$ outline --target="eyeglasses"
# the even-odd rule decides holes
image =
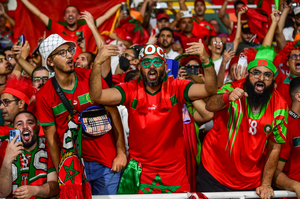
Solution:
[[[58,54],[59,55],[63,57],[66,57],[67,53],[68,52],[73,55],[75,54],[75,48],[70,47],[67,49],[63,49],[58,51],[58,52],[51,55],[50,54],[51,57]]]
[[[35,77],[31,78],[33,79],[33,82],[38,83],[36,82],[40,82],[40,80],[42,80],[44,84],[49,78],[48,76],[44,76],[42,77]]]
[[[151,59],[150,58],[146,58],[141,61],[142,66],[145,68],[149,68],[152,64],[156,67],[158,68],[159,67],[163,64],[164,61],[160,58],[158,57]]]
[[[186,65],[185,66],[185,67],[190,68],[195,67],[193,68],[198,68],[202,65],[197,64],[191,65],[192,64],[188,64]]]
[[[268,80],[272,78],[273,76],[274,75],[270,72],[266,72],[262,73],[262,72],[258,70],[254,70],[253,72],[248,72],[250,73],[255,77],[253,78],[259,79],[263,73],[263,75],[265,80]]]
[[[294,60],[298,58],[299,60],[300,58],[300,54],[296,55],[298,54],[295,54],[289,57]]]
[[[7,60],[9,60],[13,59],[13,55],[12,54],[8,54],[6,57]]]
[[[212,43],[215,45],[220,44],[218,45],[223,45],[223,42],[219,42],[215,41]]]
[[[4,107],[7,107],[11,102],[15,101],[19,101],[19,99],[15,100],[11,100],[5,99],[2,101],[0,99],[0,107],[3,103]]]

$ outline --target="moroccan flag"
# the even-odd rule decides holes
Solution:
[[[64,12],[65,8],[69,5],[73,5],[77,7],[80,12],[85,11],[85,10],[91,13],[95,20],[101,16],[114,6],[124,1],[125,0],[90,0],[86,1],[78,0],[53,0],[49,1],[33,0],[29,1],[34,5],[43,13],[47,16],[54,21],[59,22],[63,22]],[[15,15],[15,28],[14,39],[16,42],[19,35],[24,34],[26,40],[28,40],[32,51],[37,45],[37,40],[43,36],[44,31],[46,31],[46,27],[39,18],[29,11],[26,7],[21,1],[17,1],[17,9]],[[111,31],[115,23],[115,15],[104,22],[98,29],[100,33],[104,31]],[[94,52],[96,47],[94,39],[89,39],[92,41],[86,41],[87,43],[88,51]],[[47,37],[51,34],[48,30],[47,32]]]
[[[268,17],[266,13],[263,10],[259,9],[251,9],[249,7],[246,13],[245,12],[247,20],[249,26],[252,33],[257,34],[258,37],[263,39],[265,36],[268,30]],[[242,6],[240,9],[244,7],[246,6]]]
[[[259,8],[265,11],[268,15],[269,17],[272,11],[272,5],[273,1],[271,0],[256,0],[257,8]],[[276,2],[277,1],[279,2],[279,0],[275,0],[275,4]],[[279,9],[278,7],[277,9]]]

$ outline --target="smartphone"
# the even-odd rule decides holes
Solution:
[[[25,37],[22,33],[22,35],[18,37],[18,42],[19,40],[18,46],[21,46],[22,41],[23,42],[23,46],[22,44],[23,47],[25,43]]]
[[[156,5],[155,9],[167,9],[168,7],[166,2],[157,2]]]
[[[233,51],[234,47],[234,43],[233,42],[229,42],[227,43],[226,44],[226,52],[229,48],[231,50],[229,52]]]
[[[181,19],[182,18],[192,17],[193,16],[192,11],[188,10],[183,10],[185,11],[180,11],[180,13],[182,13]]]
[[[240,57],[237,64],[236,73],[237,73],[239,65],[240,66],[241,66],[240,74],[242,74],[242,73],[247,66],[248,66],[247,59],[246,58],[242,56],[243,57]]]
[[[15,137],[15,136],[19,135],[15,142],[16,143],[17,142],[21,142],[21,131],[18,129],[11,129],[13,130],[9,130],[9,135],[10,143]]]

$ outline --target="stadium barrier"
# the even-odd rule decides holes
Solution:
[[[145,194],[125,195],[110,195],[94,196],[91,198],[96,199],[187,199],[192,198],[191,195],[193,194],[189,193],[182,193],[178,194]],[[237,192],[209,192],[211,193],[205,192],[203,194],[208,197],[206,198],[212,199],[216,199],[235,198],[239,199],[252,198],[259,198],[255,191],[239,191]],[[296,195],[294,192],[283,190],[279,190],[281,191],[274,191],[274,197],[272,198],[281,198],[292,197],[296,197]],[[194,195],[193,193],[195,199],[199,198],[195,194]]]

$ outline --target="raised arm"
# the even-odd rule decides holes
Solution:
[[[185,0],[179,0],[180,11],[181,10],[188,10],[188,9],[185,3]]]
[[[217,85],[216,72],[215,72],[213,63],[206,51],[201,39],[200,39],[198,43],[196,42],[191,43],[187,44],[192,46],[185,51],[190,54],[195,54],[199,55],[204,69],[205,79],[205,85],[201,84],[193,84],[190,88],[188,94],[190,99],[193,100],[203,99],[210,96],[211,95],[215,94],[217,91]]]
[[[214,118],[214,113],[209,111],[205,109],[206,103],[202,100],[197,100],[192,103],[194,107],[196,110],[193,115],[195,121],[199,126],[209,121]]]
[[[271,14],[270,17],[271,15],[272,22],[266,35],[263,41],[262,45],[266,45],[271,46],[272,44],[273,39],[276,28],[280,19],[280,12],[274,9]]]
[[[99,49],[104,43],[105,45],[105,41],[99,32],[97,28],[94,23],[94,19],[92,15],[89,12],[85,11],[80,13],[83,14],[80,17],[80,19],[82,19],[86,20],[86,22],[92,33],[94,37],[96,44],[98,48]]]
[[[290,9],[293,2],[292,0],[291,3],[288,5],[286,1],[285,1],[283,5],[284,5],[284,8],[281,15],[278,25],[279,30],[281,33],[285,25],[286,19],[288,15]]]
[[[4,7],[3,6],[1,2],[0,5],[0,15],[2,15],[6,18],[4,19],[7,19],[12,27],[16,26],[15,25],[15,20],[10,17],[5,11]]]
[[[233,2],[235,0],[225,0],[218,14],[218,18],[219,17],[221,21],[228,30],[231,33],[233,26],[233,21],[230,20],[226,15],[226,8],[229,2]]]
[[[142,5],[140,10],[139,11],[142,16],[145,17],[146,10],[148,5],[151,1],[152,0],[145,0]]]
[[[44,26],[48,26],[49,21],[49,17],[44,14],[45,13],[39,12],[41,11],[27,0],[21,0],[24,5],[34,14],[46,25]]]
[[[103,89],[102,91],[102,84],[101,79],[99,82],[99,77],[101,77],[101,66],[106,60],[112,56],[116,56],[118,55],[117,50],[118,50],[117,46],[113,45],[103,45],[98,51],[98,53],[95,59],[93,67],[90,75],[89,84],[89,89],[90,99],[100,104],[111,105],[116,105],[120,103],[122,99],[122,96],[120,92],[115,88]]]
[[[21,76],[22,70],[26,70],[25,71],[31,78],[32,73],[35,68],[35,67],[27,62],[26,59],[30,51],[30,47],[28,42],[27,40],[22,48],[22,46],[18,46],[18,42],[12,47],[12,51],[14,58],[15,59],[17,63],[12,73],[18,76],[18,77]]]
[[[121,3],[119,4],[118,4],[113,7],[106,12],[105,13],[105,14],[96,19],[96,26],[99,27],[101,25],[114,14],[115,14],[117,10],[121,7]]]
[[[227,63],[234,57],[235,53],[234,51],[230,51],[231,49],[231,48],[227,50],[224,50],[223,57],[220,68],[217,78],[217,82],[218,88],[222,87],[224,83],[225,73]]]
[[[238,13],[238,16],[237,29],[234,41],[233,44],[234,42],[234,47],[233,51],[235,51],[235,53],[237,49],[239,44],[242,40],[241,33],[242,24],[241,23],[241,18],[242,14],[244,14],[248,9],[248,7],[246,7],[242,8]]]

